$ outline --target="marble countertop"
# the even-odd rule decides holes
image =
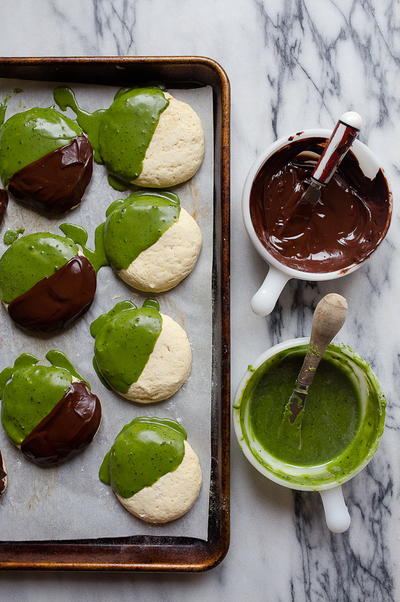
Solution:
[[[400,4],[395,0],[291,0],[86,0],[42,0],[30,3],[25,0],[2,0],[0,7],[0,56],[117,55],[206,55],[220,62],[230,77],[232,88],[232,375],[233,391],[248,363],[272,343],[308,333],[313,307],[324,293],[337,291],[349,299],[350,316],[339,338],[369,360],[380,379],[388,400],[387,422],[381,448],[366,470],[343,488],[352,519],[350,532],[333,536],[325,527],[318,494],[294,493],[268,482],[249,466],[233,440],[232,449],[232,531],[230,552],[221,565],[209,573],[196,575],[137,575],[0,573],[1,599],[10,602],[44,601],[144,601],[209,600],[267,602],[361,601],[392,602],[400,599],[400,428],[399,373],[400,224],[396,206],[389,236],[368,264],[347,278],[322,284],[293,281],[287,286],[274,313],[265,319],[254,316],[248,302],[265,275],[265,265],[250,245],[241,222],[240,195],[247,170],[258,154],[277,137],[309,127],[332,127],[338,115],[352,107],[363,114],[365,125],[361,138],[380,157],[393,186],[396,205],[397,180],[400,176]]]

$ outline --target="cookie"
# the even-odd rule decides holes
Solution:
[[[11,116],[0,128],[0,175],[4,186],[22,203],[48,215],[55,215],[64,213],[79,205],[86,188],[91,179],[93,164],[93,151],[89,141],[78,124],[52,108],[33,108]]]
[[[24,456],[39,466],[50,466],[64,462],[82,450],[91,442],[97,431],[101,420],[101,407],[99,399],[90,390],[88,385],[61,351],[52,350],[45,355],[51,366],[38,364],[38,358],[24,353],[16,359],[13,367],[5,368],[0,375],[0,396],[2,400],[2,408],[1,419],[3,427],[11,441],[20,449]]]
[[[186,439],[186,432],[180,424],[173,420],[144,417],[135,419],[123,428],[116,438],[112,447],[104,459],[99,475],[102,481],[111,486],[117,498],[127,511],[146,522],[153,523],[165,523],[178,519],[189,511],[197,499],[201,490],[202,475],[199,459]]]
[[[132,183],[140,187],[161,188],[168,188],[185,182],[192,178],[200,167],[204,156],[204,135],[200,118],[190,105],[173,97],[169,94],[164,94],[168,101],[168,107],[161,113],[158,124],[146,152],[141,173]]]
[[[71,238],[44,232],[35,233],[17,238],[22,231],[7,231],[4,240],[11,245],[0,259],[0,298],[14,322],[23,329],[46,332],[63,329],[67,327],[88,309],[93,300],[96,289],[96,273],[91,261],[81,254],[78,246]]]
[[[112,203],[106,213],[107,218],[104,227],[104,250],[110,264],[122,280],[135,289],[145,292],[162,292],[172,289],[188,276],[195,267],[202,246],[202,238],[199,226],[186,210],[180,207],[180,199],[176,194],[164,191],[156,192],[137,191],[126,198]]]
[[[64,111],[68,106],[74,111],[78,122],[87,133],[95,150],[95,159],[105,165],[111,177],[110,182],[115,188],[122,189],[133,184],[143,187],[158,188],[170,187],[185,182],[195,174],[201,165],[204,154],[204,132],[199,117],[190,105],[174,98],[169,94],[158,88],[145,88],[123,89],[117,93],[111,106],[106,109],[89,113],[79,107],[72,90],[65,88],[57,88],[54,92],[55,101]]]
[[[164,400],[175,394],[186,381],[190,374],[192,359],[191,347],[186,334],[182,327],[170,317],[160,313],[158,301],[146,300],[141,308],[137,308],[131,301],[120,302],[111,310],[94,321],[91,326],[91,334],[95,338],[94,353],[94,365],[98,374],[105,384],[126,399],[140,403],[150,403]]]

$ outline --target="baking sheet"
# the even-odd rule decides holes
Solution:
[[[0,537],[2,541],[81,539],[143,535],[183,536],[207,539],[210,473],[212,324],[213,176],[213,103],[211,87],[183,90],[168,90],[174,96],[189,103],[199,113],[205,131],[206,151],[203,165],[191,181],[174,189],[180,197],[182,204],[197,220],[203,233],[203,249],[193,274],[172,291],[158,295],[161,311],[169,315],[185,328],[192,346],[193,356],[192,373],[188,381],[174,397],[164,402],[148,405],[132,404],[104,388],[92,369],[93,341],[89,333],[90,322],[119,301],[129,298],[140,306],[144,297],[134,292],[115,276],[110,268],[102,268],[98,275],[98,286],[95,300],[88,312],[66,332],[51,337],[41,338],[24,333],[13,325],[3,309],[0,314],[0,369],[11,364],[21,352],[30,352],[42,359],[48,349],[59,349],[65,352],[81,374],[88,379],[102,403],[103,417],[99,432],[87,450],[60,467],[42,469],[27,461],[0,430],[0,444],[9,477],[7,493],[0,499]],[[98,481],[98,470],[102,460],[122,426],[140,415],[170,417],[179,420],[188,431],[188,440],[199,456],[203,473],[203,483],[200,497],[190,512],[179,520],[162,526],[148,525],[128,514],[117,501],[110,488]],[[95,164],[92,180],[88,187],[81,206],[60,219],[48,219],[20,206],[11,198],[1,230],[0,253],[6,249],[2,242],[3,233],[9,228],[25,227],[25,233],[44,231],[59,233],[58,224],[68,221],[87,227],[91,247],[95,226],[104,220],[105,210],[111,202],[128,194],[115,191],[108,185],[105,168]],[[24,92],[12,94],[6,116],[33,106],[50,106],[53,102],[52,91],[58,84],[1,79],[0,84],[0,99],[20,87]],[[117,88],[73,84],[79,104],[90,110],[109,106]]]

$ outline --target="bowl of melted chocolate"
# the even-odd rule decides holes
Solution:
[[[315,204],[301,199],[308,185],[309,178],[330,136],[330,130],[318,130],[305,131],[276,141],[250,170],[243,193],[243,213],[245,225],[251,239],[258,252],[270,265],[269,273],[263,284],[252,300],[253,310],[260,315],[266,315],[272,311],[283,288],[290,278],[318,281],[336,278],[353,272],[373,253],[385,237],[390,224],[392,209],[392,194],[380,163],[367,146],[356,140],[328,184],[322,190],[320,198]]]

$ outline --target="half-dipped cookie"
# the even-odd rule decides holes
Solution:
[[[55,465],[67,460],[85,448],[92,440],[98,429],[101,418],[101,406],[98,397],[91,392],[89,386],[80,375],[62,352],[53,350],[45,354],[50,366],[38,364],[39,359],[29,354],[22,354],[15,361],[14,366],[4,369],[0,374],[0,396],[2,400],[1,420],[6,433],[13,443],[20,448],[24,456],[36,464],[43,466]]]
[[[0,453],[0,496],[4,493],[7,487],[7,473],[5,467],[5,466],[1,452]]]
[[[135,289],[147,292],[161,292],[169,290],[176,286],[191,273],[195,266],[201,249],[202,237],[200,229],[193,217],[180,206],[180,199],[176,194],[164,191],[156,192],[139,191],[133,193],[125,199],[116,201],[110,205],[106,213],[106,221],[104,225],[104,250],[110,264],[120,278]]]
[[[65,328],[86,311],[92,302],[96,289],[96,272],[90,260],[79,252],[79,247],[71,238],[44,232],[34,233],[18,238],[20,231],[8,231],[4,239],[10,246],[0,259],[0,297],[10,316],[18,326],[27,330],[47,332]]]
[[[87,133],[95,150],[95,160],[105,165],[111,177],[111,184],[118,188],[134,185],[153,188],[161,188],[174,186],[190,179],[200,167],[204,154],[204,135],[200,118],[190,105],[175,98],[157,87],[147,88],[121,89],[116,95],[113,102],[109,108],[89,113],[79,108],[72,90],[65,88],[57,88],[54,92],[54,98],[63,111],[69,106],[75,112],[78,122]]]
[[[94,353],[94,366],[99,376],[105,384],[126,399],[141,403],[148,403],[161,401],[173,396],[186,381],[190,374],[192,358],[191,348],[185,330],[170,317],[160,313],[158,301],[146,300],[139,309],[132,301],[122,301],[107,313],[100,316],[91,324],[91,334],[95,338]]]
[[[100,468],[99,477],[105,484],[110,485],[118,500],[128,512],[146,522],[153,523],[164,523],[176,520],[188,512],[199,496],[202,479],[201,467],[198,457],[187,441],[186,431],[176,420],[145,417],[138,417],[125,426],[117,436],[110,450],[106,455]]]
[[[4,186],[21,202],[45,214],[61,214],[79,205],[85,190],[91,178],[93,165],[93,151],[89,141],[78,124],[52,108],[33,108],[11,116],[0,128],[0,175]]]

